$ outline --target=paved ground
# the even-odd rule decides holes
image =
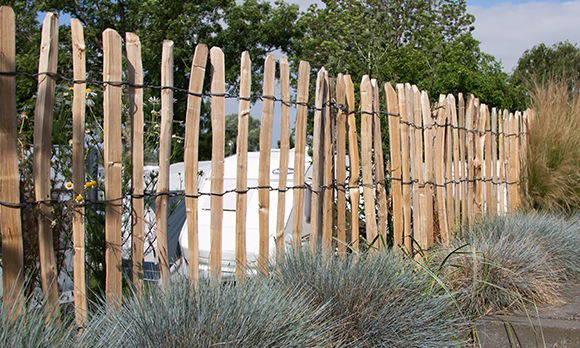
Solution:
[[[563,348],[576,347],[580,348],[580,284],[571,284],[561,288],[561,303],[534,308],[534,306],[527,306],[528,315],[523,311],[506,316],[502,315],[495,315],[487,316],[478,321],[477,325],[481,346],[485,348],[501,348],[516,347],[520,348],[537,347]]]

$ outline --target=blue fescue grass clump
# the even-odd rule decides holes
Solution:
[[[332,344],[336,326],[325,312],[324,306],[313,306],[309,300],[302,297],[297,297],[298,290],[292,289],[285,293],[273,289],[268,280],[260,281],[249,279],[241,283],[214,284],[202,282],[194,289],[187,280],[174,282],[164,294],[156,287],[149,288],[140,298],[135,295],[130,296],[117,308],[111,307],[94,317],[92,323],[79,340],[79,346],[104,347],[326,347]]]
[[[568,280],[580,280],[580,216],[565,217],[561,215],[521,212],[513,215],[485,217],[459,229],[448,247],[442,247],[441,255],[449,254],[445,262],[445,277],[449,287],[457,293],[457,302],[461,304],[463,311],[475,317],[498,311],[522,308],[527,302],[542,303],[549,303],[558,299],[558,286]]]
[[[63,318],[49,315],[50,309],[49,305],[44,306],[32,299],[24,300],[22,295],[17,295],[17,299],[11,307],[2,301],[0,301],[0,347],[23,348],[39,348],[68,347],[71,343],[70,339],[74,335],[73,330],[74,326],[71,323],[70,318]]]
[[[351,255],[343,259],[339,257],[303,248],[286,254],[284,258],[277,263],[273,277],[286,292],[298,287],[303,289],[300,294],[320,305],[325,305],[332,316],[342,323],[339,330],[342,340],[353,347],[456,347],[460,344],[461,328],[462,322],[449,297],[430,291],[429,285],[429,276],[399,254],[384,250],[378,250],[359,255]]]

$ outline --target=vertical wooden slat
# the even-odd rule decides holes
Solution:
[[[474,123],[476,133],[475,134],[475,170],[474,174],[475,182],[475,196],[474,213],[477,215],[481,215],[484,211],[484,169],[485,161],[484,163],[485,139],[485,123],[487,106],[484,104],[480,104],[478,111],[476,114],[477,118]]]
[[[74,270],[74,282],[75,316],[77,326],[84,327],[87,313],[86,287],[85,270],[85,208],[81,205],[76,205],[73,211],[73,244],[74,254],[73,258]],[[86,83],[82,82],[75,82],[73,89],[73,102],[72,107],[73,129],[73,152],[72,156],[73,176],[73,184],[77,196],[85,185],[85,163],[84,159],[85,151],[84,147]],[[85,47],[83,29],[79,20],[75,19],[71,19],[70,23],[71,27],[71,31],[73,55],[73,76],[75,80],[84,80],[86,77],[86,70]]]
[[[423,166],[424,162],[423,155],[423,139],[421,109],[421,94],[417,86],[413,85],[411,89],[413,101],[413,123],[419,128],[413,128],[415,145],[413,163],[413,178],[417,180],[415,184],[417,191],[413,193],[414,197],[419,203],[417,218],[414,218],[414,223],[418,224],[419,235],[416,238],[420,241],[424,241],[422,245],[420,242],[422,248],[427,246],[428,234],[428,223],[432,225],[432,221],[428,221],[426,216],[427,204],[427,200],[425,182],[425,178]]]
[[[418,129],[416,128],[415,117],[415,112],[416,108],[415,101],[414,92],[410,84],[406,82],[405,86],[406,112],[403,116],[403,120],[414,125],[409,127],[408,128],[410,159],[410,185],[412,201],[412,236],[417,241],[422,241],[424,230],[421,224],[421,210],[420,205],[421,201],[419,192],[421,183],[423,182],[422,173],[423,156],[422,145],[417,143],[417,137]]]
[[[455,226],[460,222],[460,205],[461,207],[460,192],[461,188],[460,182],[461,178],[460,175],[463,162],[460,156],[460,149],[459,134],[456,102],[455,98],[452,94],[448,94],[448,107],[451,113],[452,142],[453,150],[453,175],[452,179],[456,182],[453,184],[454,202],[453,206],[455,219],[452,224]]]
[[[383,246],[383,241],[386,242],[388,234],[388,209],[386,193],[385,171],[385,167],[383,155],[383,150],[381,126],[381,119],[379,93],[379,88],[376,79],[372,79],[371,83],[373,95],[373,121],[374,143],[375,177],[377,182],[376,187],[376,196],[378,207],[378,234],[382,236],[382,242],[378,245]]]
[[[200,95],[203,89],[204,79],[207,61],[208,47],[204,44],[198,44],[196,47],[191,68],[189,87],[189,93],[187,101],[185,139],[184,144],[185,192],[186,196],[185,200],[188,237],[188,252],[190,271],[190,277],[193,282],[197,283],[199,279],[199,250],[198,227],[198,182],[198,161],[200,117],[201,105],[202,99]],[[240,93],[244,87],[242,83]]]
[[[351,241],[352,247],[355,251],[359,251],[359,225],[358,210],[360,199],[360,191],[358,187],[360,175],[360,165],[356,122],[354,113],[355,109],[355,101],[354,86],[350,75],[344,75],[346,101],[346,105],[348,112],[347,124],[348,132],[348,144],[349,148],[348,152],[350,168],[349,179],[349,197],[351,208]]]
[[[280,58],[280,87],[282,103],[281,108],[281,122],[280,145],[279,183],[279,187],[277,211],[277,231],[276,235],[277,249],[277,255],[279,255],[284,251],[285,239],[284,233],[285,225],[285,196],[289,157],[290,118],[290,98],[289,75],[289,66],[286,57]]]
[[[516,195],[515,197],[516,205],[515,209],[517,210],[520,206],[521,194],[521,182],[520,171],[522,155],[522,133],[522,115],[521,111],[516,111],[515,114],[514,134],[515,140],[515,153],[516,155],[514,159],[514,171],[515,169],[514,181],[516,181]]]
[[[372,137],[372,123],[373,119],[372,108],[372,89],[370,80],[368,75],[364,75],[362,79],[360,88],[361,92],[361,155],[362,163],[363,189],[363,200],[365,208],[365,214],[366,238],[369,243],[373,242],[377,235],[377,229],[375,209],[374,187],[372,171]]]
[[[474,149],[475,137],[473,124],[477,107],[475,104],[475,98],[473,95],[469,95],[467,106],[465,122],[466,132],[466,158],[467,166],[466,189],[466,195],[467,203],[465,207],[464,217],[464,221],[467,222],[473,221],[471,217],[474,212],[474,191],[475,186],[474,177],[475,173],[474,160]]]
[[[144,148],[143,141],[144,117],[143,112],[143,88],[129,85],[129,108],[132,134],[131,138],[132,162],[132,193],[135,195],[131,198],[132,214],[132,281],[139,295],[143,287],[144,265],[143,253],[144,249],[145,228],[144,217],[144,199],[142,196],[144,192],[144,186],[143,167],[144,163],[143,156],[143,152]],[[143,74],[141,52],[141,44],[138,36],[133,33],[126,33],[126,47],[128,67],[128,80],[130,84],[139,85],[143,84]]]
[[[405,241],[403,235],[403,219],[402,196],[401,170],[400,131],[400,121],[401,113],[399,113],[399,104],[397,95],[392,85],[387,82],[384,87],[387,99],[388,118],[389,124],[390,154],[390,177],[395,178],[391,182],[391,191],[393,215],[394,245],[398,245],[403,246]]]
[[[38,89],[35,109],[34,132],[34,176],[36,200],[47,200],[51,198],[50,176],[52,139],[52,129],[55,83],[55,78],[46,74],[41,74],[38,79]],[[53,308],[54,314],[59,315],[58,300],[57,278],[51,222],[52,209],[49,203],[40,203],[39,208],[40,212],[38,220],[39,232],[39,246],[41,273],[43,294]],[[56,73],[58,49],[58,15],[48,11],[43,24],[39,64],[39,73]]]
[[[106,285],[107,302],[111,304],[120,303],[122,296],[122,275],[121,271],[122,259],[121,251],[122,235],[121,231],[122,213],[121,209],[122,183],[121,173],[122,169],[121,118],[121,100],[122,94],[121,85],[114,83],[106,83],[103,95],[104,121],[104,159],[105,181],[105,200],[113,200],[107,203],[105,209],[105,226],[106,250],[105,255],[107,280]],[[105,82],[119,82],[122,78],[122,55],[121,36],[113,29],[108,29],[103,32],[103,78]]]
[[[308,103],[309,85],[310,67],[309,63],[301,60],[299,68],[296,103],[295,147],[294,178],[293,186],[305,185],[305,162],[306,140],[306,128],[308,108],[307,101]],[[301,245],[302,235],[304,200],[304,189],[295,189],[293,193],[293,243],[295,248]]]
[[[344,255],[346,248],[345,243],[347,242],[346,237],[346,156],[346,110],[342,107],[346,107],[346,89],[344,77],[340,72],[337,77],[336,90],[336,100],[340,107],[337,109],[336,139],[337,154],[336,163],[336,176],[338,185],[337,198],[337,238],[339,242],[337,244],[339,254]]]
[[[465,101],[462,93],[458,93],[458,111],[459,137],[460,161],[460,178],[461,182],[460,186],[461,202],[461,223],[466,222],[467,220],[467,195],[466,191],[468,182],[467,181],[467,162],[466,133],[465,128],[466,118]]]
[[[171,149],[173,114],[173,41],[165,40],[163,42],[161,68],[161,118],[159,156],[159,172],[157,180],[157,193],[169,192],[169,174]],[[156,232],[158,255],[158,265],[160,272],[162,289],[167,290],[170,275],[169,270],[168,239],[167,231],[168,225],[168,195],[162,194],[156,197],[155,207],[156,225]]]
[[[433,204],[434,200],[433,195],[433,183],[435,182],[434,167],[434,159],[433,148],[434,134],[431,108],[429,102],[429,97],[426,91],[421,91],[421,110],[423,118],[425,153],[425,186],[426,206],[423,216],[427,223],[426,229],[425,233],[427,237],[426,245],[421,245],[422,248],[426,248],[433,242],[434,234],[434,227],[435,223],[434,216],[434,208]]]
[[[454,147],[453,138],[453,133],[454,129],[451,125],[453,116],[452,115],[455,111],[455,100],[452,94],[449,94],[446,98],[446,102],[445,115],[446,119],[445,146],[445,188],[447,204],[447,216],[449,233],[449,237],[454,228],[456,219],[455,212],[454,196],[453,171],[453,151]]]
[[[274,102],[273,98],[275,90],[275,71],[276,63],[274,55],[267,55],[264,66],[263,91],[264,100],[263,105],[259,145],[260,149],[259,162],[259,170],[258,185],[262,187],[258,190],[259,198],[259,231],[260,235],[259,242],[259,248],[260,254],[258,260],[258,265],[259,269],[263,274],[267,274],[268,270],[269,252],[269,224],[270,190],[264,187],[270,186],[270,167],[272,128],[274,108]]]
[[[497,109],[493,107],[492,111],[491,128],[491,161],[492,165],[491,172],[492,170],[491,183],[492,191],[490,213],[495,214],[498,212],[498,173],[498,147],[497,124],[498,120]]]
[[[401,136],[400,135],[401,146],[401,169],[402,187],[403,223],[404,245],[408,253],[412,250],[411,230],[411,200],[410,173],[409,133],[409,125],[403,122],[400,126]],[[405,89],[403,84],[397,84],[397,88],[399,108],[399,112],[402,120],[409,121],[409,116],[406,110],[406,106]]]
[[[325,72],[325,80],[326,87],[324,95],[323,126],[323,175],[323,181],[322,224],[322,235],[323,251],[330,252],[332,248],[333,220],[334,212],[333,189],[332,185],[334,174],[334,150],[332,142],[335,134],[331,115],[332,111],[330,105],[331,97],[334,89],[333,80],[328,77],[328,72]]]
[[[236,196],[236,279],[240,279],[244,276],[247,265],[246,238],[247,204],[247,174],[248,129],[249,125],[251,88],[251,61],[248,51],[243,51],[241,58],[240,89],[240,97],[238,115],[237,157],[236,189],[238,192]]]
[[[213,280],[217,282],[221,279],[222,245],[223,212],[224,168],[225,114],[225,73],[224,56],[222,50],[218,47],[212,47],[210,51],[211,83],[210,91],[212,95],[211,100],[212,147],[211,168],[211,191],[212,195],[210,201],[211,216],[210,229],[210,271]]]
[[[17,139],[16,96],[15,75],[0,75],[0,157],[2,165],[2,174],[0,182],[0,201],[19,205],[20,199]],[[23,285],[24,273],[24,254],[20,207],[12,207],[0,204],[0,229],[2,240],[3,270],[2,280],[3,298],[4,309],[8,311],[15,305],[20,306],[23,299],[9,294],[20,294]],[[15,71],[15,17],[12,8],[5,6],[0,6],[0,70],[7,72]]]
[[[449,229],[447,217],[447,210],[445,192],[445,163],[444,159],[445,153],[445,142],[446,106],[446,100],[445,95],[441,94],[438,103],[435,148],[435,177],[437,185],[436,189],[437,211],[439,223],[439,228],[442,242],[447,245],[449,241]]]
[[[502,214],[506,212],[507,187],[506,183],[507,181],[506,172],[507,174],[506,167],[507,162],[506,155],[506,137],[505,137],[508,115],[508,110],[504,110],[499,116],[500,117],[499,122],[498,128],[499,136],[499,179],[499,196],[500,205],[499,212]]]
[[[313,130],[313,160],[312,183],[311,224],[311,229],[310,242],[313,249],[320,243],[319,236],[321,229],[321,217],[322,199],[321,184],[323,169],[322,170],[323,162],[323,137],[322,133],[323,107],[326,84],[325,83],[325,70],[323,66],[319,71],[317,75],[315,97],[315,106]]]
[[[485,213],[492,213],[493,198],[492,191],[492,172],[493,168],[492,157],[492,144],[491,123],[490,112],[488,107],[486,107],[484,117],[485,115],[485,180],[484,187],[485,185],[486,202]]]

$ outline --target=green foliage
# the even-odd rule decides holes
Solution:
[[[578,126],[580,122],[580,97],[576,91],[570,93],[568,79],[557,82],[536,83],[535,88],[532,93],[533,109],[535,114],[528,128],[529,145],[523,165],[524,185],[526,189],[524,199],[528,206],[534,209],[552,211],[580,211],[580,130]]]
[[[457,303],[461,304],[463,312],[475,318],[491,312],[522,308],[527,302],[548,303],[558,300],[557,287],[568,279],[579,280],[580,258],[577,252],[580,242],[580,228],[578,216],[567,219],[557,215],[545,215],[534,213],[519,213],[514,215],[486,217],[460,229],[448,247],[438,249],[440,259],[446,257],[442,269],[442,277],[451,290],[456,293]]]
[[[461,331],[459,318],[450,298],[428,290],[429,276],[415,268],[413,263],[403,259],[402,254],[384,250],[370,251],[359,256],[351,255],[345,259],[304,248],[298,251],[287,253],[284,258],[277,263],[273,278],[287,291],[297,288],[302,289],[300,294],[306,298],[312,299],[318,305],[327,305],[332,315],[342,323],[339,331],[344,341],[355,347],[457,347]]]
[[[230,114],[225,116],[225,142],[226,156],[228,156],[236,153],[237,147],[238,125],[238,114]],[[254,118],[248,115],[249,118],[248,123],[248,151],[258,151],[259,147],[260,127],[261,123],[260,120]]]

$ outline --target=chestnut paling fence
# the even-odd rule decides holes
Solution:
[[[365,75],[360,84],[360,98],[356,101],[354,84],[348,74],[330,78],[324,67],[318,71],[313,106],[309,105],[310,69],[308,62],[300,62],[295,99],[291,100],[288,61],[280,58],[280,98],[275,97],[276,62],[272,54],[266,57],[264,68],[258,187],[247,187],[247,146],[251,85],[251,60],[245,51],[241,58],[237,147],[236,218],[236,258],[239,265],[246,265],[245,233],[248,190],[257,190],[259,195],[260,271],[267,272],[269,259],[269,218],[276,213],[276,250],[280,253],[284,251],[284,194],[293,189],[293,210],[303,211],[305,190],[312,191],[310,244],[328,250],[335,246],[341,254],[359,248],[359,231],[364,229],[367,242],[392,236],[394,243],[409,252],[427,248],[436,242],[448,243],[452,228],[482,214],[506,213],[519,207],[520,163],[525,156],[528,118],[533,116],[531,111],[513,113],[489,108],[473,96],[441,95],[437,103],[430,105],[428,93],[411,84],[381,85]],[[50,173],[51,130],[57,77],[70,82],[73,90],[72,137],[73,184],[76,189],[85,185],[85,93],[86,85],[85,50],[82,27],[77,20],[71,19],[74,77],[67,79],[57,75],[58,17],[48,12],[43,24],[38,74],[33,75],[38,81],[34,123],[34,165],[35,201],[20,201],[19,188],[15,78],[19,73],[15,64],[15,38],[14,13],[10,7],[0,7],[0,159],[2,163],[0,198],[4,298],[6,305],[12,305],[7,293],[14,287],[21,288],[23,280],[23,246],[20,210],[28,204],[40,208],[38,226],[43,293],[51,304],[58,300],[51,222],[51,204],[73,203],[73,227],[75,302],[77,324],[83,326],[87,311],[85,261],[85,206],[95,203],[80,193],[68,202],[51,200]],[[104,192],[106,253],[106,294],[108,302],[114,303],[122,297],[121,251],[122,199],[131,199],[132,222],[132,279],[139,289],[143,281],[144,198],[148,195],[155,197],[158,259],[162,287],[166,287],[169,280],[169,263],[167,255],[167,213],[169,189],[169,162],[172,133],[174,93],[173,78],[173,41],[163,41],[160,90],[161,98],[161,120],[159,136],[159,173],[156,193],[143,192],[143,90],[152,86],[144,86],[139,37],[129,32],[125,38],[126,68],[122,66],[122,39],[113,29],[103,31],[103,81],[91,81],[103,85],[103,112]],[[212,277],[219,279],[221,272],[221,244],[223,213],[224,142],[225,92],[224,56],[220,48],[199,44],[193,55],[185,121],[185,190],[179,194],[184,195],[188,223],[190,275],[195,282],[199,279],[198,220],[198,190],[198,150],[201,104],[205,97],[211,101],[212,143],[211,182],[211,236],[210,268]],[[131,140],[132,187],[122,188],[122,124],[121,117],[123,85],[128,92]],[[275,105],[280,105],[281,129],[279,187],[270,186],[270,148]],[[313,130],[312,183],[306,184],[305,171],[307,114],[314,113]],[[294,176],[292,184],[287,182],[291,107],[296,109]],[[298,244],[302,238],[302,214],[292,214],[293,241]],[[388,125],[390,160],[384,160],[382,134]],[[270,212],[270,190],[277,190],[279,197],[276,212]],[[206,68],[211,70],[211,91],[204,94],[203,87]],[[386,110],[381,110],[380,94],[386,101]],[[242,267],[237,266],[235,275],[242,278]],[[362,201],[364,214],[358,213]]]

